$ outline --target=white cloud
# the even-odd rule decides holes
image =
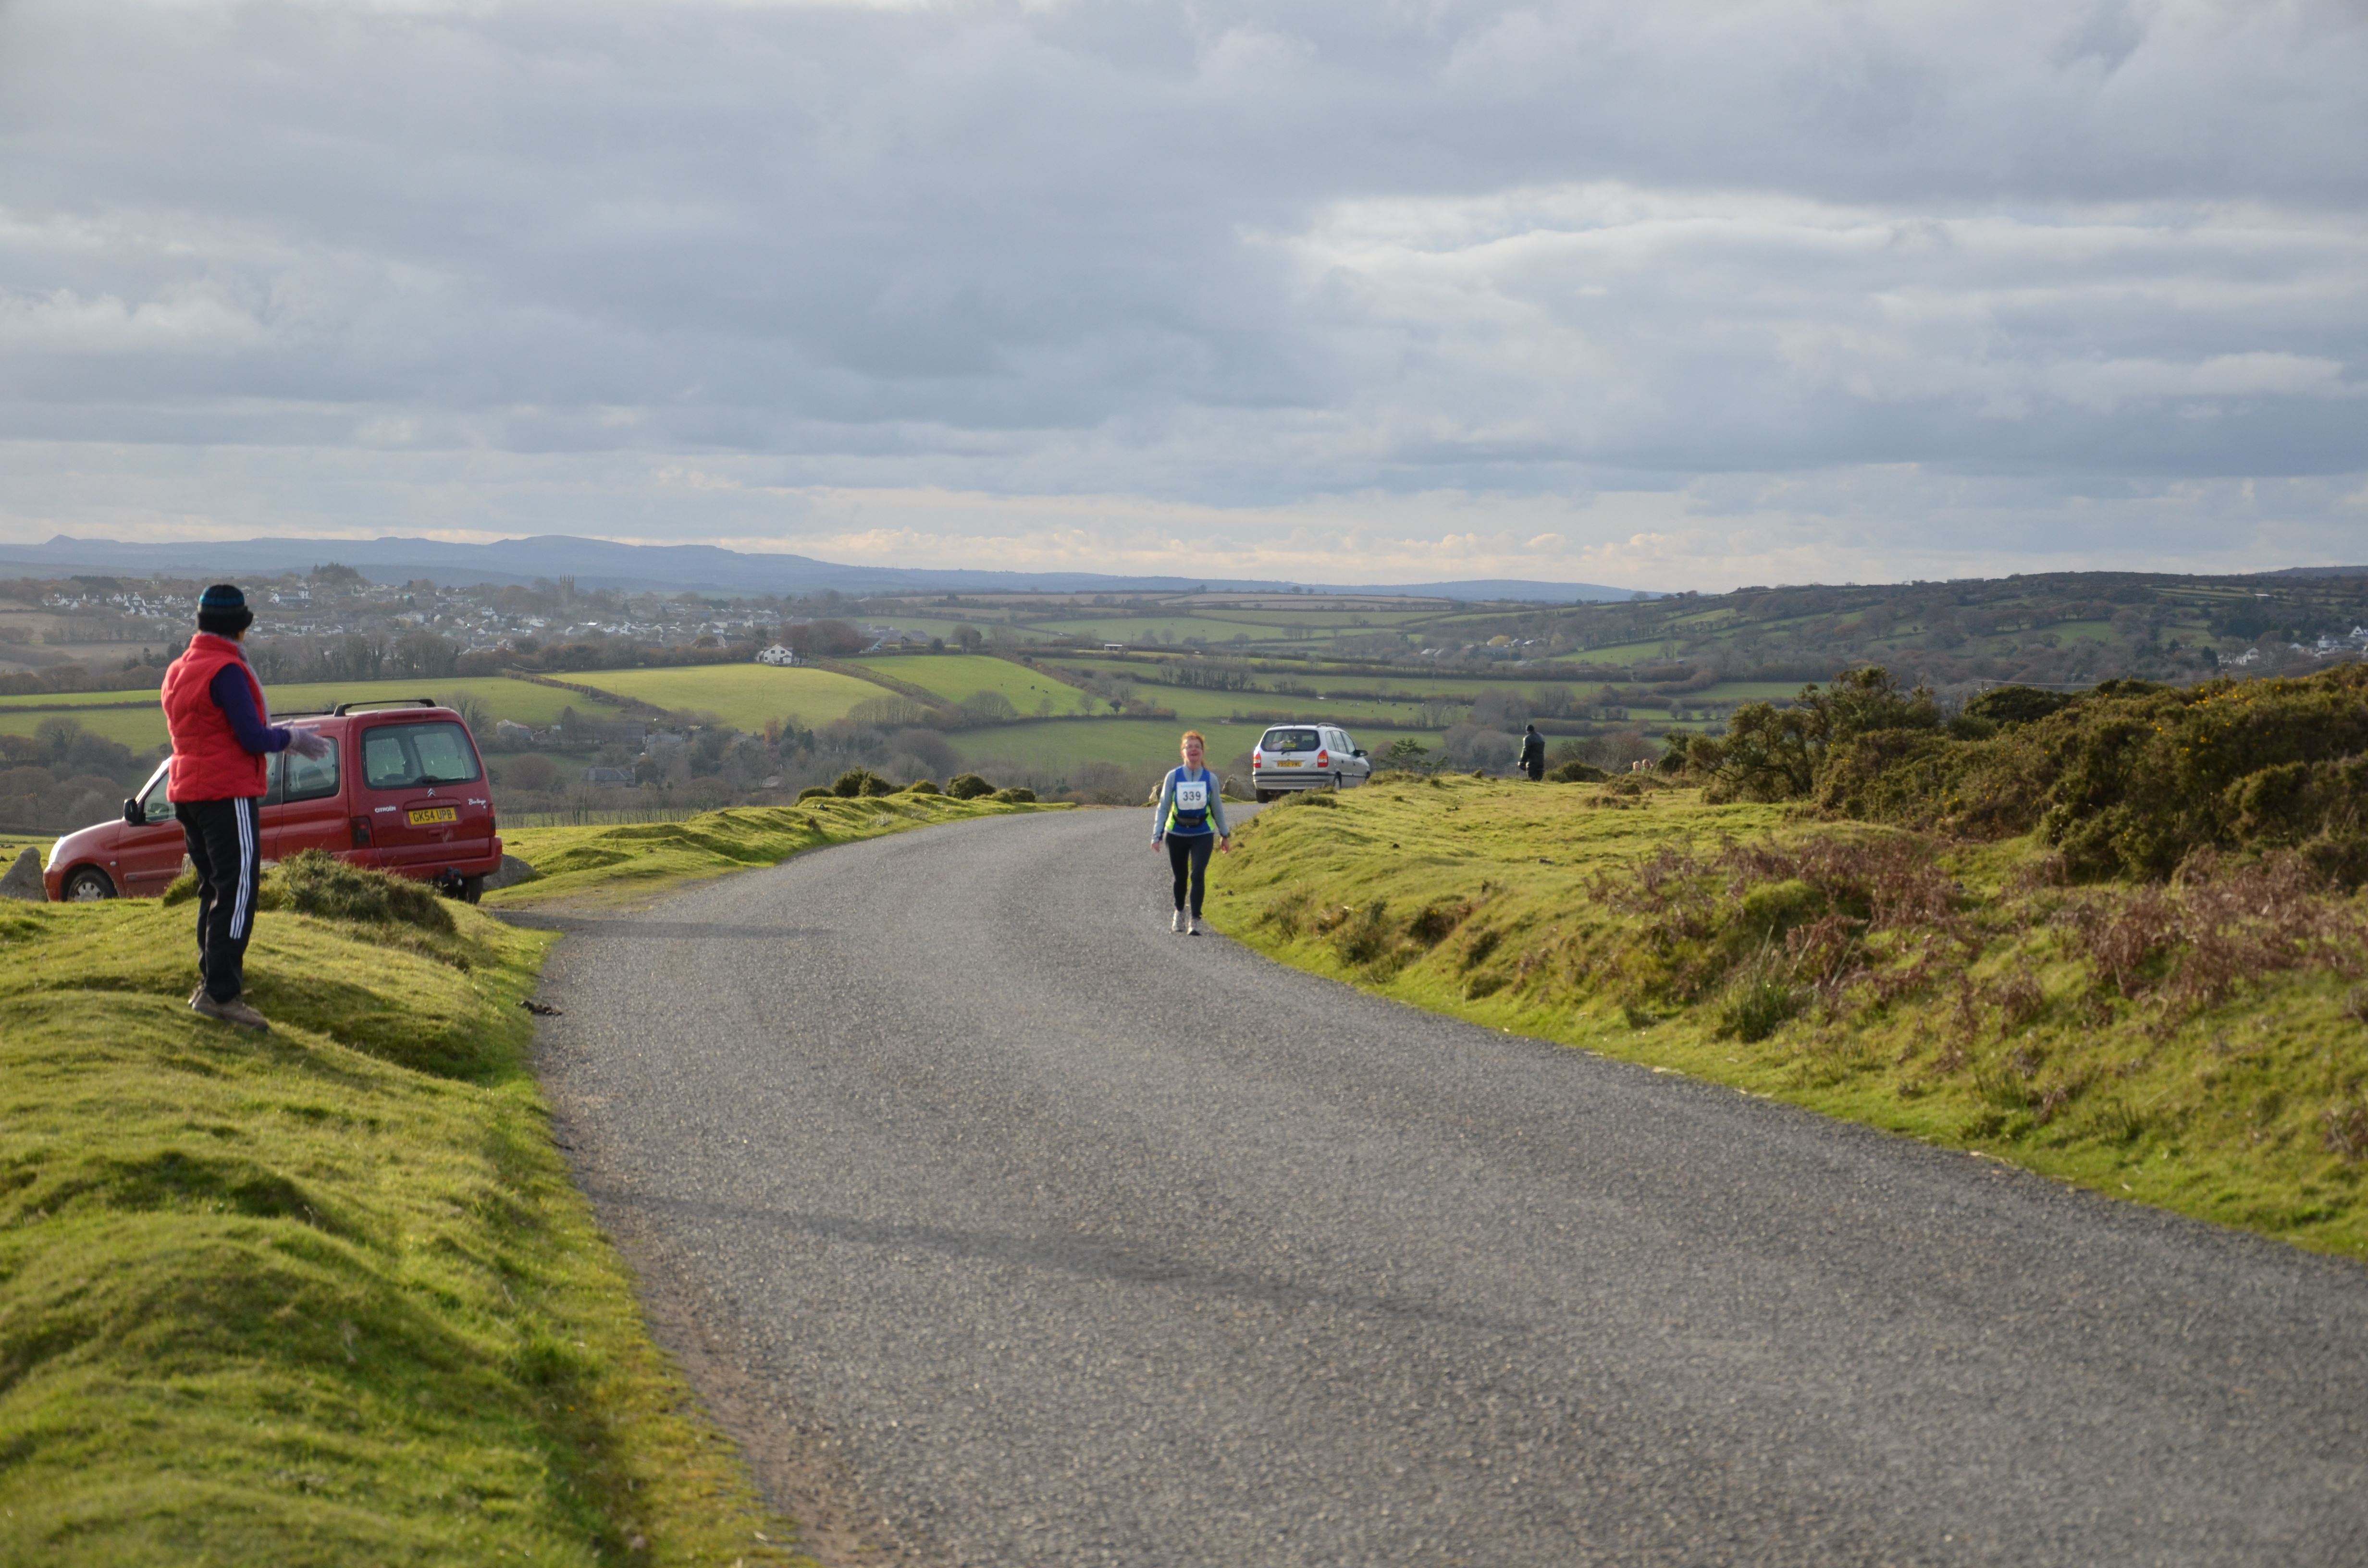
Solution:
[[[2244,562],[2250,549],[2339,548],[2362,483],[2368,300],[2368,22],[2339,0],[2045,4],[1680,0],[1667,5],[1081,0],[909,5],[518,0],[438,4],[21,0],[0,11],[0,438],[12,438],[13,532],[251,516],[256,531],[409,529],[422,517],[494,530],[779,540],[788,548],[1142,563],[1183,520],[1307,575],[1346,577],[1477,551],[1494,575],[1879,575],[1951,556],[1935,536],[1978,525],[1986,560]],[[872,491],[906,521],[804,536],[803,521]],[[2278,498],[2273,523],[2227,501],[2248,483]],[[143,472],[189,486],[162,505]]]

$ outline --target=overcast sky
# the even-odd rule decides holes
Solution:
[[[2240,568],[2368,560],[2368,8],[2358,0],[1977,0],[1974,3],[1070,0],[885,5],[633,0],[0,0],[0,538],[582,533],[880,562],[1383,581],[1507,575],[1670,588],[2110,566]]]

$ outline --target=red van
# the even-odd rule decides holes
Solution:
[[[472,903],[503,855],[485,772],[472,734],[458,714],[422,697],[401,703],[346,703],[324,714],[274,714],[272,723],[300,721],[334,742],[329,755],[312,760],[286,752],[271,755],[260,809],[261,857],[266,865],[313,847],[327,850],[347,861],[438,883]],[[162,764],[125,807],[122,820],[84,828],[57,841],[43,876],[52,902],[160,895],[178,874],[186,850],[183,835],[166,794],[169,764]]]

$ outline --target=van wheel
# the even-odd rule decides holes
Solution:
[[[1343,776],[1336,773],[1333,778],[1333,784],[1336,793],[1345,788]]]
[[[111,881],[104,871],[95,867],[83,867],[77,869],[65,879],[62,888],[62,902],[92,902],[117,898],[119,892]]]
[[[1255,790],[1253,792],[1257,802],[1263,804],[1271,801],[1274,797],[1274,792],[1267,790]]]
[[[467,903],[475,904],[480,902],[484,887],[485,878],[483,874],[459,878],[450,894]]]

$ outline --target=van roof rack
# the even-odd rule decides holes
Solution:
[[[357,710],[405,706],[433,708],[440,706],[435,699],[425,697],[402,699],[369,699],[336,704],[331,711],[331,716],[344,716]]]

